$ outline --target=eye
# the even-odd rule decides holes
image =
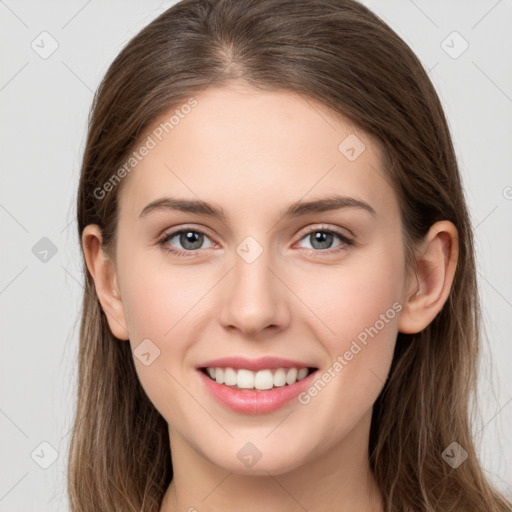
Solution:
[[[312,251],[315,252],[330,252],[328,253],[336,252],[354,244],[353,240],[337,230],[323,227],[310,230],[300,239],[302,240],[306,239],[310,242]],[[335,237],[342,241],[332,250],[332,244]]]
[[[195,256],[202,247],[205,239],[209,239],[206,233],[199,229],[184,228],[164,235],[158,242],[167,252],[186,257]],[[311,245],[311,249],[305,247],[316,255],[323,252],[331,253],[339,251],[353,245],[354,241],[342,233],[334,229],[321,227],[322,228],[311,229],[302,236],[301,240],[309,240]],[[342,242],[333,248],[331,248],[334,238],[337,238]],[[174,244],[179,243],[184,250],[175,247],[171,241],[175,240]],[[210,247],[217,245],[213,241]]]
[[[166,251],[181,256],[188,256],[195,255],[197,250],[201,249],[205,238],[208,238],[206,234],[202,231],[197,229],[192,229],[184,228],[165,235],[158,242]],[[173,239],[177,239],[175,243],[179,243],[185,250],[177,249],[170,245]],[[215,245],[213,242],[211,246]]]

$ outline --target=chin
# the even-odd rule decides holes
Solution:
[[[255,443],[247,442],[236,448],[234,453],[231,448],[227,448],[220,453],[211,454],[207,458],[215,465],[235,474],[243,475],[264,476],[285,474],[298,468],[306,463],[306,454],[298,453],[294,446],[289,446],[287,450],[283,452],[283,447],[273,447],[267,443],[264,448],[258,449]]]

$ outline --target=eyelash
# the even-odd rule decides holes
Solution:
[[[354,245],[354,241],[342,233],[331,228],[322,228],[313,229],[303,234],[300,239],[301,240],[315,232],[326,233],[333,235],[338,236],[342,243],[333,249],[317,250],[319,249],[306,249],[315,257],[321,257],[324,253],[331,254],[336,253],[341,250]],[[159,239],[158,243],[167,253],[171,253],[180,257],[191,257],[196,256],[201,249],[186,251],[172,248],[167,245],[167,241],[182,233],[192,232],[204,235],[209,238],[206,232],[199,229],[193,228],[181,228],[179,230],[164,234],[162,238]]]

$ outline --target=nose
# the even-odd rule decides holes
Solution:
[[[220,314],[220,321],[224,327],[238,330],[246,335],[255,335],[267,329],[278,331],[282,330],[288,325],[290,318],[290,312],[287,302],[287,289],[283,281],[286,282],[285,276],[280,276],[278,270],[267,255],[268,251],[264,251],[254,262],[249,263],[236,254],[232,270],[225,279],[224,287],[222,291],[225,297]]]

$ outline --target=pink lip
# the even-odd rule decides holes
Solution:
[[[313,372],[303,379],[291,385],[287,385],[263,391],[249,390],[238,390],[230,387],[223,384],[219,384],[208,376],[203,371],[197,370],[200,376],[209,391],[218,402],[236,412],[255,415],[273,412],[296,397],[308,387],[316,376],[318,372]],[[216,361],[214,366],[222,366]],[[299,365],[299,367],[304,367],[304,365]]]
[[[247,369],[253,371],[257,371],[266,369],[289,368],[294,367],[298,369],[304,368],[315,367],[314,365],[297,361],[277,357],[267,356],[256,359],[247,359],[240,356],[228,357],[207,361],[196,367],[198,368],[217,367],[225,368],[230,367],[236,369]]]

